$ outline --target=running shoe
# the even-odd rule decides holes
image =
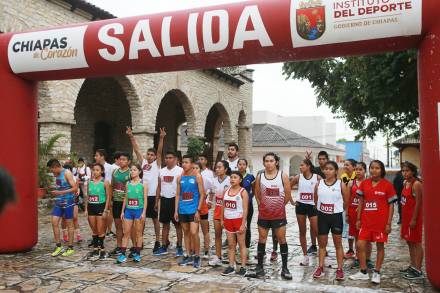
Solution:
[[[68,247],[64,252],[62,255],[63,257],[67,257],[73,255],[75,253],[75,249],[74,251],[73,247]]]
[[[160,242],[158,241],[156,241],[153,248],[153,256],[161,247]]]
[[[351,249],[350,249],[345,253],[344,258],[347,259],[353,258],[355,254],[353,250]]]
[[[88,244],[89,249],[90,248],[94,246],[93,239],[91,239]]]
[[[184,255],[183,248],[180,246],[179,245],[176,249],[176,257],[180,257]]]
[[[209,266],[218,266],[222,265],[222,261],[216,256],[218,255],[214,255],[210,261],[208,262]]]
[[[413,268],[410,271],[404,275],[403,278],[409,280],[419,280],[424,279],[424,275],[422,271],[419,271]]]
[[[99,251],[97,250],[92,250],[94,251],[90,251],[87,255],[86,257],[88,260],[92,260],[97,258],[98,256],[99,258]]]
[[[283,267],[281,273],[281,277],[286,280],[292,280],[292,276],[290,272],[287,267]]]
[[[199,268],[201,267],[201,260],[200,256],[194,256],[193,261],[193,267],[198,269]]]
[[[375,271],[373,271],[372,278],[371,277],[371,282],[375,284],[380,284],[381,280],[381,276],[380,273],[379,273]]]
[[[111,231],[106,233],[106,237],[116,237],[116,234],[113,232]]]
[[[403,273],[403,275],[408,273],[412,271],[414,269],[410,266],[406,267],[408,268],[400,269],[399,271],[402,275]]]
[[[136,253],[134,253],[132,257],[134,262],[140,263],[139,262],[141,261],[141,257],[140,254]]]
[[[101,250],[99,254],[99,259],[101,260],[105,260],[107,258],[107,254],[106,251],[102,250]]]
[[[320,278],[325,275],[323,267],[318,267],[315,271],[313,275],[313,278]]]
[[[157,251],[152,254],[155,256],[159,256],[168,254],[168,251],[166,247],[162,246],[163,247],[160,247]]]
[[[336,280],[340,281],[345,279],[344,273],[342,269],[337,269],[336,272]]]
[[[359,270],[356,274],[349,276],[349,279],[354,280],[369,280],[369,276],[368,273],[364,273],[360,271]]]
[[[367,260],[367,268],[371,270],[375,268],[375,264],[370,260]]]
[[[300,262],[300,266],[309,266],[309,258],[306,254],[303,258],[303,261]]]
[[[130,253],[128,254],[128,258],[133,258],[134,256],[135,253],[136,255],[135,248],[133,247],[130,248]]]
[[[276,251],[272,251],[270,261],[275,262],[273,261],[277,261],[278,257],[278,255]]]
[[[54,257],[59,256],[63,251],[63,247],[61,246],[56,246],[56,247],[52,253],[51,256]]]
[[[245,276],[247,273],[247,272],[246,268],[242,267],[240,267],[240,268],[237,273],[237,274],[241,276]]]
[[[308,248],[307,253],[309,255],[316,255],[317,253],[317,247],[316,245],[312,245]]]
[[[185,256],[183,259],[178,262],[178,265],[183,266],[184,266],[188,265],[193,264],[193,258],[190,256]]]
[[[125,263],[127,260],[127,256],[126,258],[125,254],[120,254],[117,259],[117,263],[120,264]]]
[[[120,253],[122,253],[120,248],[118,247],[117,246],[114,250],[109,253],[110,256],[118,256],[122,254]]]
[[[257,265],[255,270],[255,274],[257,278],[263,277],[265,276],[265,272],[263,267],[258,265]]]
[[[224,276],[226,276],[230,275],[235,274],[235,269],[233,267],[229,266],[222,272],[223,277]]]

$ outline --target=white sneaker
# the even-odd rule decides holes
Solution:
[[[309,257],[306,255],[305,255],[302,262],[300,262],[300,266],[309,266]]]
[[[375,284],[380,284],[381,280],[381,276],[380,273],[378,273],[374,271],[373,270],[372,279],[371,277],[371,282]]]
[[[215,254],[208,263],[210,267],[211,266],[221,266],[222,264],[222,262]]]
[[[349,276],[349,279],[354,280],[369,280],[369,276],[368,273],[365,274],[360,271],[359,270],[356,274]]]

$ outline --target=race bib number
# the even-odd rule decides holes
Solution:
[[[266,196],[271,197],[278,197],[280,195],[279,188],[266,188]]]
[[[307,201],[312,201],[313,199],[313,194],[311,193],[300,193],[300,200]]]
[[[354,197],[351,204],[353,206],[358,206],[359,204],[359,198],[358,197]]]
[[[237,202],[235,201],[226,200],[225,202],[224,200],[224,204],[225,208],[231,209],[235,209],[233,210],[237,209]]]
[[[378,209],[378,205],[376,201],[369,201],[365,203],[365,211],[377,211]]]
[[[321,203],[320,206],[320,211],[324,213],[331,214],[335,213],[334,212],[334,204],[327,204]]]
[[[89,195],[89,202],[94,203],[100,202],[99,201],[99,196],[95,195]]]
[[[216,205],[218,206],[222,206],[223,202],[224,201],[220,198],[216,198]]]
[[[192,201],[194,197],[194,193],[192,192],[183,192],[182,195],[182,201]]]
[[[142,171],[150,171],[152,167],[152,165],[150,164],[145,164],[142,169],[144,170]]]
[[[115,191],[124,192],[126,191],[126,185],[123,183],[114,183],[113,186],[113,188]]]
[[[174,178],[174,176],[163,176],[163,181],[167,183],[169,183],[173,182]]]
[[[138,199],[128,199],[128,205],[133,207],[137,207],[139,206],[139,202]]]

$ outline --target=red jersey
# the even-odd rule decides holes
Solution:
[[[402,214],[401,237],[410,242],[414,242],[418,243],[422,242],[423,222],[423,213],[421,208],[416,221],[416,227],[413,229],[410,228],[410,223],[414,214],[416,206],[416,195],[413,191],[413,183],[409,183],[405,181],[401,199],[402,209]]]
[[[383,232],[388,221],[389,211],[389,205],[394,203],[397,199],[397,195],[393,186],[387,179],[381,179],[374,187],[371,179],[367,179],[362,182],[357,191],[357,194],[362,197],[364,201],[361,217],[361,229],[363,229],[374,232]]]
[[[356,193],[359,188],[357,180],[353,180],[352,182],[352,186],[350,192],[350,197],[348,209],[349,224],[355,226],[356,224],[357,216],[357,212],[360,196]]]

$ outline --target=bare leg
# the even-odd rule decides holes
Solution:
[[[328,241],[328,235],[320,235],[318,236],[319,250],[319,267],[324,267],[325,263],[326,249]]]
[[[123,235],[120,248],[121,247],[123,248],[127,248],[130,236],[131,236],[131,232],[133,224],[133,220],[126,220],[126,218],[123,222]]]
[[[177,243],[178,246],[182,246],[183,235],[183,231],[180,223],[176,222],[178,223],[174,223],[175,229],[176,229]]]
[[[342,242],[342,235],[340,235],[332,234],[334,244],[336,251],[337,263],[338,269],[342,269],[343,264],[344,254]]]
[[[237,234],[233,233],[226,232],[228,241],[228,250],[229,266],[234,267],[235,269],[236,261],[236,246],[237,242],[236,239],[236,235]]]
[[[300,243],[304,257],[305,256],[307,255],[307,243],[306,234],[307,230],[306,223],[306,216],[297,214],[297,216],[296,214],[299,229],[299,233]]]
[[[312,245],[316,246],[317,242],[318,232],[318,217],[316,216],[312,217],[309,217],[310,227],[310,233],[311,241]]]
[[[190,227],[190,223],[181,223],[181,227],[183,231],[184,237],[185,249],[187,256],[191,256],[191,242]]]
[[[123,224],[121,219],[114,219],[116,229],[117,247],[125,247],[127,246],[122,246],[122,239],[125,232],[125,230],[123,230]],[[130,232],[131,234],[131,230],[130,228]]]
[[[222,257],[221,252],[222,254],[222,234],[223,230],[221,225],[221,221],[218,220],[214,220],[215,236],[215,248],[217,257],[220,258]]]
[[[199,223],[195,222],[191,222],[190,225],[190,229],[191,241],[192,245],[191,248],[194,252],[196,256],[199,256],[200,254],[200,246],[199,227]]]
[[[69,246],[73,246],[74,232],[74,230],[73,219],[68,219],[70,220],[65,219],[68,231],[68,244]]]
[[[56,216],[52,216],[52,220],[51,218],[55,243],[59,244],[60,242],[60,232],[59,225],[61,218]]]
[[[201,228],[203,233],[204,239],[204,249],[205,251],[209,251],[210,242],[209,227],[209,221],[207,220],[201,220],[200,223]]]
[[[414,262],[414,266],[417,270],[421,271],[422,269],[422,265],[423,261],[424,253],[423,247],[421,243],[414,243],[415,257]]]
[[[358,257],[360,265],[360,269],[363,270],[367,270],[366,255],[367,257],[366,249],[367,251],[367,241],[363,240],[359,240],[357,241],[358,251]]]
[[[167,224],[161,224],[163,225],[162,228],[162,244],[165,248],[167,246],[168,242],[169,232],[170,228],[170,224],[169,223]]]
[[[160,242],[160,224],[158,219],[157,218],[153,218],[152,220],[154,228],[156,240],[158,242]]]
[[[134,221],[135,231],[135,242],[133,243],[136,249],[139,250],[141,249],[143,242],[143,236],[144,224],[144,220],[139,219]],[[137,252],[139,252],[138,250]]]
[[[247,257],[246,238],[246,232],[244,233],[237,233],[236,235],[239,246],[241,258],[241,265],[242,267],[246,267],[247,261]]]
[[[385,252],[384,243],[376,243],[377,252],[376,267],[376,271],[380,271],[384,260],[385,254]]]

